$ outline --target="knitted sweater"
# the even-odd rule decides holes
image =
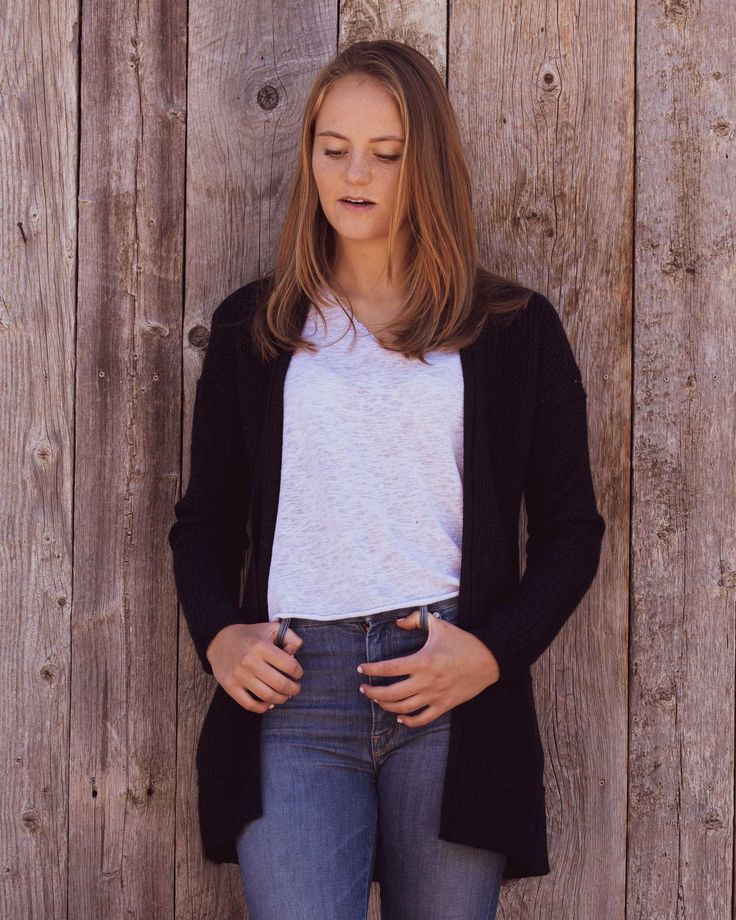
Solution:
[[[529,667],[545,651],[585,595],[597,572],[605,524],[596,504],[589,459],[585,390],[576,360],[556,310],[544,296],[534,291],[528,305],[509,324],[490,319],[472,345],[460,349],[464,383],[463,543],[460,575],[458,625],[489,646],[500,666],[500,680],[452,710],[449,749],[441,805],[440,839],[506,853],[505,879],[549,874],[544,777],[544,759]],[[213,674],[205,650],[218,631],[229,624],[268,621],[267,586],[280,487],[284,381],[292,350],[281,350],[276,360],[264,361],[251,346],[248,322],[265,290],[266,278],[255,280],[227,296],[213,313],[209,343],[196,389],[192,428],[190,476],[185,495],[176,503],[169,538],[179,599],[202,669]],[[261,716],[242,707],[217,683],[201,729],[196,752],[200,830],[205,856],[214,862],[238,863],[234,839],[244,823],[262,815],[259,744]],[[518,551],[519,513],[523,497],[527,513],[526,566],[520,579]],[[242,576],[247,548],[250,552],[243,587]]]

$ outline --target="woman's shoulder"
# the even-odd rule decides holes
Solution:
[[[540,292],[532,289],[527,309],[533,322],[548,327],[555,324],[560,321],[559,313],[553,302]]]
[[[571,387],[585,395],[580,369],[575,352],[560,313],[552,302],[543,294],[535,291],[529,303],[530,318],[532,322],[534,344],[540,374],[547,380],[547,389],[553,391],[558,386],[562,389]]]
[[[512,296],[507,296],[508,304],[501,303],[485,312],[486,328],[489,333],[499,335],[502,341],[519,341],[519,337],[528,341],[530,345],[535,345],[560,322],[559,315],[554,305],[545,295],[533,288],[520,286],[512,291]]]
[[[557,310],[549,299],[539,291],[528,286],[525,290],[526,302],[518,312],[519,316],[534,324],[548,322],[553,314],[557,315]]]
[[[562,321],[558,310],[551,300],[541,292],[532,288],[527,288],[528,298],[523,306],[514,313],[511,325],[517,325],[517,331],[520,329],[536,343],[549,336],[558,337],[564,333]],[[504,317],[501,315],[502,327]]]
[[[552,301],[539,291],[533,291],[526,309],[536,342],[543,348],[545,344],[567,342],[568,338],[560,313]]]
[[[267,291],[270,279],[270,273],[253,279],[227,294],[214,310],[211,320],[212,324],[222,327],[241,326],[247,326],[248,322],[252,317],[263,295]]]
[[[493,329],[501,331],[514,326],[514,335],[518,335],[526,327],[536,325],[536,320],[551,308],[551,304],[541,293],[512,274],[499,273],[479,263],[476,267],[472,293],[473,303],[471,325],[480,320],[482,325],[488,325]]]

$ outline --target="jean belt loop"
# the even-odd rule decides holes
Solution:
[[[284,618],[280,618],[280,624],[276,639],[276,645],[280,648],[284,649],[285,635],[289,627],[290,617],[286,617]]]
[[[420,605],[420,626],[425,632],[429,632],[429,613],[427,604]]]

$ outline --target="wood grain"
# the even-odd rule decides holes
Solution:
[[[59,0],[51,16],[45,6],[6,5],[0,18],[0,351],[0,481],[0,581],[2,624],[0,651],[0,711],[3,788],[0,815],[0,917],[67,917],[69,757],[73,540],[75,313],[77,131],[78,127],[76,4]]]
[[[736,313],[734,309],[736,153],[734,149],[736,24],[732,5],[669,3],[639,6],[637,84],[640,88],[637,125],[636,320],[634,331],[634,425],[631,611],[631,676],[627,904],[630,920],[656,917],[726,919],[733,915],[734,773],[734,673],[736,573]]]
[[[74,586],[69,766],[68,917],[172,917],[175,844],[177,701],[176,619],[167,531],[179,483],[180,328],[184,219],[181,203],[184,191],[186,4],[180,3],[125,5],[105,1],[82,5],[81,112],[77,294],[74,498]]]

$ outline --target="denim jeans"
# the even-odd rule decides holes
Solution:
[[[365,920],[375,859],[383,920],[494,920],[506,857],[503,853],[441,840],[438,836],[451,710],[424,726],[412,727],[396,723],[396,715],[359,693],[359,684],[386,685],[407,675],[383,677],[358,674],[358,663],[406,656],[418,651],[428,638],[425,629],[402,630],[393,620],[419,609],[456,624],[457,597],[448,600],[329,622],[290,617],[287,624],[304,641],[296,656],[303,669],[300,692],[261,715],[262,816],[245,824],[237,838],[237,852],[250,920]]]

